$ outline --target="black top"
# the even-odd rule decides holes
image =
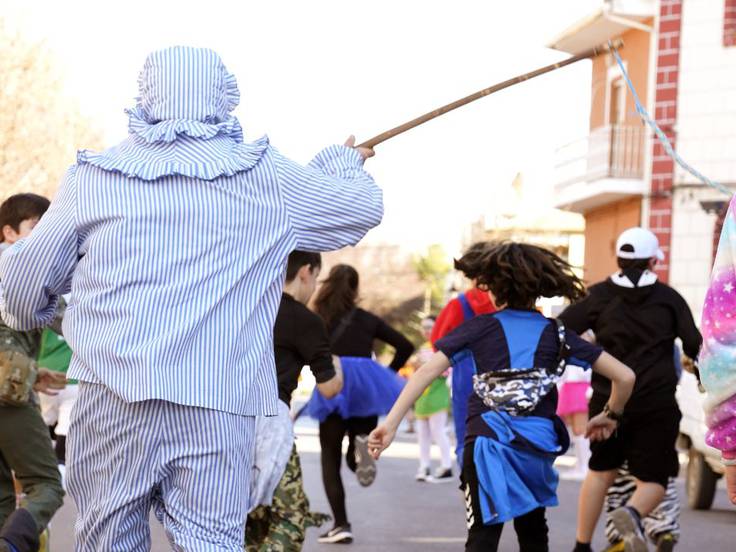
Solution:
[[[279,399],[289,405],[292,394],[298,384],[298,379],[303,366],[309,365],[317,383],[323,383],[335,376],[327,331],[321,318],[291,296],[283,293],[274,328],[275,358],[278,382]]]
[[[590,287],[588,296],[580,302],[567,308],[560,316],[566,326],[578,332],[583,332],[590,329],[595,333],[597,342],[609,353],[630,367],[636,374],[636,381],[633,393],[625,408],[626,412],[644,412],[665,407],[677,407],[674,396],[678,379],[674,362],[674,340],[680,337],[686,356],[696,359],[702,342],[702,337],[695,324],[687,303],[674,289],[660,282],[640,287],[625,287],[608,280]],[[594,373],[591,380],[594,392],[590,407],[592,414],[602,410],[610,395],[611,384],[609,380]]]
[[[554,370],[559,363],[560,347],[557,325],[553,320],[545,318],[540,312],[511,309],[504,309],[495,313],[477,316],[467,321],[435,343],[435,347],[451,359],[459,353],[465,351],[472,353],[476,373],[480,374],[502,370],[540,368]],[[567,330],[565,337],[567,363],[589,369],[602,353],[602,349],[583,340],[572,331]],[[467,428],[467,438],[488,434],[488,428],[479,416],[491,410],[475,393],[471,393],[468,401]],[[543,397],[529,415],[551,418],[556,417],[558,395],[556,387]]]
[[[377,339],[395,348],[395,355],[389,366],[392,370],[397,371],[404,366],[414,351],[414,346],[404,335],[394,329],[381,319],[373,314],[357,307],[352,313],[344,316],[351,316],[350,322],[338,336],[332,346],[332,353],[338,356],[355,357],[371,357],[373,352],[373,341]],[[330,336],[333,336],[340,325],[339,319],[329,327]]]

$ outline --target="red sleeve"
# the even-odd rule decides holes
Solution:
[[[463,322],[464,318],[461,306],[459,300],[453,298],[442,310],[438,316],[431,334],[431,342],[433,346],[435,342],[443,337],[459,326]]]

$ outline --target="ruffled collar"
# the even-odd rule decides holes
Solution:
[[[224,176],[231,176],[254,167],[260,160],[269,146],[269,141],[267,135],[251,143],[238,142],[225,135],[217,135],[209,139],[203,139],[185,134],[178,134],[176,139],[170,142],[160,141],[150,143],[137,134],[131,134],[126,140],[114,147],[99,153],[84,150],[78,151],[77,162],[81,165],[88,164],[106,171],[117,172],[127,177],[154,180],[167,176],[182,176],[206,180],[211,180]]]
[[[238,142],[243,142],[243,131],[236,117],[228,116],[223,122],[209,123],[195,120],[179,119],[171,119],[153,123],[148,122],[139,106],[125,111],[129,117],[129,132],[140,137],[147,143],[164,142],[172,142],[180,135],[186,135],[192,138],[210,139],[218,135],[228,136]]]

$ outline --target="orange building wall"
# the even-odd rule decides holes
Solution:
[[[637,197],[609,204],[586,213],[584,277],[586,283],[591,284],[602,280],[611,275],[617,268],[615,250],[615,244],[619,234],[628,228],[641,225],[641,199]]]
[[[650,34],[644,31],[636,30],[631,30],[621,35],[625,46],[619,50],[622,59],[627,63],[627,71],[633,83],[642,102],[647,102]],[[592,95],[590,121],[590,130],[607,125],[606,117],[607,71],[610,66],[615,63],[615,59],[609,54],[604,54],[593,59],[592,68]],[[632,96],[626,88],[626,95],[625,124],[639,123],[640,119],[636,111]]]

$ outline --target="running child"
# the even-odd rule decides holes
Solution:
[[[407,338],[376,315],[358,307],[359,299],[359,274],[353,266],[342,264],[334,265],[316,295],[313,308],[326,324],[332,353],[340,358],[344,384],[338,396],[328,400],[319,393],[313,393],[307,408],[307,414],[320,421],[319,430],[323,484],[335,521],[334,527],[320,536],[318,541],[323,544],[345,544],[353,541],[353,535],[346,508],[346,497],[341,475],[342,444],[345,436],[349,437],[345,457],[347,466],[356,476],[360,485],[365,487],[372,484],[376,475],[376,464],[367,449],[367,435],[377,426],[378,416],[386,414],[399,394],[405,382],[394,373],[404,366],[414,351],[414,346]],[[396,349],[394,356],[387,368],[375,361],[373,346],[377,339]]]
[[[279,412],[277,416],[267,417],[259,416],[256,421],[256,439],[251,506],[247,523],[245,546],[246,552],[299,552],[302,548],[307,527],[319,526],[331,518],[323,514],[311,512],[308,499],[304,490],[301,466],[294,440],[292,421],[289,414],[292,395],[298,384],[299,376],[304,366],[308,365],[315,379],[317,392],[328,398],[334,397],[342,389],[343,379],[339,361],[331,355],[327,331],[321,318],[306,307],[315,290],[322,263],[320,254],[295,250],[288,257],[284,289],[274,327],[274,347],[279,396]]]
[[[559,389],[559,397],[557,413],[564,421],[570,431],[576,459],[575,468],[562,474],[563,479],[581,480],[585,478],[590,454],[590,448],[588,440],[584,435],[588,418],[588,396],[591,388],[590,381],[590,372],[572,364],[564,372]]]
[[[632,390],[635,378],[632,371],[600,348],[581,339],[534,309],[537,298],[559,296],[574,300],[584,295],[584,287],[567,263],[549,251],[532,245],[504,242],[479,251],[467,253],[455,263],[456,267],[492,293],[500,310],[496,313],[477,316],[435,343],[438,351],[410,380],[384,422],[370,434],[369,450],[377,458],[392,441],[402,417],[426,387],[460,357],[469,356],[476,362],[472,393],[468,402],[462,480],[466,500],[468,533],[465,551],[497,551],[504,523],[513,520],[521,551],[548,550],[548,530],[544,508],[558,504],[556,493],[558,477],[553,467],[555,457],[567,449],[569,438],[563,423],[556,415],[557,399],[556,382],[565,363],[575,363],[588,367],[612,380],[612,395],[606,411],[588,421],[586,433],[593,440],[608,439],[616,429],[618,423],[608,414],[621,412]]]
[[[447,303],[438,316],[431,335],[431,341],[433,345],[439,340],[462,324],[478,315],[494,313],[496,308],[488,291],[477,288],[477,281],[473,280],[471,288]],[[463,448],[468,399],[472,392],[472,364],[459,359],[453,365],[450,378],[452,415],[456,442],[455,452],[458,465],[462,465]],[[481,241],[473,244],[466,250],[465,255],[475,254],[491,246],[491,242]]]
[[[448,412],[450,408],[450,394],[447,382],[447,376],[443,374],[432,382],[416,402],[414,407],[417,429],[417,438],[420,455],[420,463],[415,479],[421,482],[446,482],[454,480],[452,470],[451,446],[447,431]],[[433,354],[431,343],[427,341],[418,351],[414,359],[417,368],[426,363]],[[431,455],[431,447],[433,442],[439,447],[441,456],[441,464],[433,476],[430,471]],[[422,320],[421,326],[424,337],[429,340],[435,323],[434,317],[428,316]]]

